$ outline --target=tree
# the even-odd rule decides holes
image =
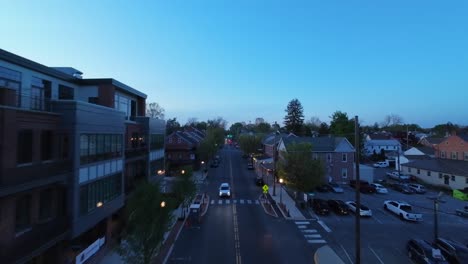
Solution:
[[[158,103],[155,102],[147,104],[146,109],[146,116],[153,118],[164,119],[165,115],[165,109],[161,107]]]
[[[354,137],[355,126],[354,123],[354,119],[349,119],[347,113],[339,111],[337,111],[333,113],[333,114],[330,118],[332,119],[330,123],[330,133],[336,136],[339,136],[346,137],[350,143],[354,146],[355,142]]]
[[[181,212],[181,218],[185,217],[184,213],[185,211],[184,209],[187,208],[190,203],[194,197],[196,193],[196,186],[191,178],[193,174],[192,167],[190,166],[186,166],[181,169],[185,172],[181,176],[176,179],[173,186],[173,191],[177,204],[181,204],[183,210]]]
[[[187,121],[186,126],[194,126],[198,123],[198,119],[194,117],[190,117],[192,118],[188,118]]]
[[[151,184],[147,182],[142,182],[137,185],[133,195],[128,199],[125,213],[127,225],[124,230],[122,242],[117,250],[126,263],[145,264],[151,263],[158,251],[163,240],[164,234],[169,229],[172,218],[171,212],[172,208],[171,201],[167,201],[163,197],[158,184]],[[166,202],[166,206],[162,206],[162,201]]]
[[[320,135],[326,135],[330,133],[330,130],[328,124],[324,122],[323,121],[320,125],[320,126],[318,131]]]
[[[396,114],[391,114],[386,116],[385,116],[384,120],[382,123],[382,127],[388,127],[402,124],[403,122],[403,118],[400,116]]]
[[[238,142],[240,147],[243,152],[247,154],[256,153],[257,151],[261,146],[262,135],[256,134],[258,135],[254,135],[244,134],[240,136],[239,137]]]
[[[169,135],[172,133],[181,129],[180,123],[175,119],[177,118],[172,118],[174,119],[168,119],[166,122],[166,134]]]
[[[229,133],[235,138],[239,137],[238,136],[241,132],[244,126],[242,123],[238,122],[237,122],[233,124],[232,124],[229,129]]]
[[[279,162],[279,177],[285,179],[287,185],[291,186],[297,190],[304,192],[310,192],[317,186],[321,184],[324,178],[324,169],[320,160],[314,160],[312,157],[312,145],[309,143],[294,143],[287,146],[287,151],[282,153],[284,160]]]
[[[195,126],[196,129],[197,127],[197,129],[202,131],[207,130],[207,122],[203,121],[202,122],[198,122]]]
[[[432,128],[432,132],[438,137],[446,137],[444,136],[454,133],[452,132],[456,132],[461,129],[460,128],[459,126],[450,122],[445,123],[447,124],[439,124],[437,125]]]
[[[284,118],[284,123],[288,131],[296,134],[299,135],[302,131],[303,122],[304,122],[303,108],[299,100],[297,99],[293,99],[288,103],[287,108],[285,111],[287,112],[286,116]]]
[[[216,128],[216,127],[220,128],[224,130],[226,129],[227,121],[225,120],[221,117],[218,117],[212,120],[208,120],[207,123],[207,127],[210,128]]]
[[[270,132],[271,130],[271,125],[269,123],[263,122],[255,126],[254,131],[258,133],[263,133],[265,134]]]

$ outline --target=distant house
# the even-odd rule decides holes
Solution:
[[[405,164],[401,164],[402,170],[403,173],[412,175],[424,182],[438,186],[444,186],[451,189],[464,189],[468,187],[468,162],[459,160],[439,159],[427,159],[423,160],[416,160]]]
[[[373,140],[385,140],[390,139],[392,138],[391,134],[384,132],[380,132],[382,133],[378,133],[368,134],[366,137],[366,141]]]
[[[374,152],[378,154],[383,150],[387,153],[392,152],[397,152],[401,149],[401,145],[399,141],[395,139],[371,139],[366,141],[364,144],[365,154],[369,156],[373,154]]]
[[[179,169],[180,167],[188,165],[194,166],[195,169],[199,167],[199,163],[196,155],[196,151],[199,145],[206,135],[201,131],[193,127],[189,127],[182,131],[178,131],[174,132],[166,137],[166,161],[169,166],[168,170],[168,174]]]
[[[434,151],[432,148],[432,155],[428,155],[428,153],[430,153],[431,148],[423,146],[424,147],[418,147],[409,148],[411,149],[404,151],[399,157],[400,169],[401,171],[401,165],[414,161],[419,160],[425,160],[434,158]],[[398,169],[398,162],[396,162],[396,164],[395,168]]]
[[[434,148],[444,140],[444,138],[430,137],[423,137],[419,140],[418,144],[429,147]]]
[[[288,146],[294,143],[308,143],[312,144],[312,158],[321,160],[325,170],[324,181],[332,181],[340,183],[347,183],[349,180],[354,179],[354,156],[355,150],[351,143],[345,137],[333,137],[329,136],[327,137],[282,137],[278,145],[279,159],[284,159],[281,153],[288,151]]]
[[[282,133],[271,133],[264,138],[262,142],[263,148],[263,153],[268,156],[270,157],[274,157],[274,152],[277,148],[277,146],[282,137],[298,137],[292,133],[288,134]]]
[[[468,135],[458,135],[454,134],[446,138],[436,146],[435,151],[435,158],[446,159],[459,160],[463,161],[468,162]]]

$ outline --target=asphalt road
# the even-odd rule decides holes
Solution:
[[[414,194],[410,195],[402,194],[390,189],[388,194],[361,195],[361,202],[372,210],[373,214],[372,218],[361,218],[361,263],[411,263],[407,256],[406,243],[410,238],[420,238],[433,242],[434,232],[434,225],[433,202],[426,197],[437,195],[434,191],[423,195]],[[320,216],[319,219],[332,231],[326,233],[325,239],[328,243],[346,263],[355,263],[355,228],[354,215],[348,216],[338,216],[332,213],[328,216]],[[443,197],[447,202],[440,205],[439,224],[439,236],[456,240],[468,245],[468,220],[455,215],[453,210],[463,203],[450,197]],[[423,214],[424,221],[416,223],[401,220],[395,215],[383,209],[384,200],[400,200],[408,202],[412,205],[415,212]],[[319,198],[329,199],[354,200],[354,189],[345,186],[345,194],[323,193],[316,194]]]
[[[211,198],[209,208],[200,225],[193,224],[189,227],[184,227],[169,258],[168,263],[258,263],[289,263],[293,264],[312,263],[314,251],[325,243],[321,235],[326,232],[314,221],[298,221],[276,218],[266,214],[258,201],[262,189],[255,185],[253,171],[247,170],[246,160],[241,158],[241,152],[234,148],[226,147],[218,152],[222,160],[218,168],[210,168],[206,183],[201,186],[201,192],[206,192]],[[218,199],[218,187],[223,182],[230,183],[232,190],[232,198]]]

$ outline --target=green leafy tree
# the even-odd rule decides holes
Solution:
[[[432,132],[434,133],[436,137],[443,137],[454,132],[458,132],[460,129],[461,128],[457,125],[450,122],[445,123],[447,124],[441,124],[437,125],[432,128]]]
[[[164,233],[168,230],[172,221],[171,206],[171,201],[165,200],[160,190],[159,185],[146,182],[140,182],[137,186],[134,192],[127,201],[126,212],[126,220],[127,224],[123,233],[123,237],[122,242],[117,250],[121,256],[125,263],[144,264],[152,263],[153,259],[156,255],[160,247],[163,240]],[[164,200],[167,206],[161,205]]]
[[[354,132],[355,130],[354,119],[349,119],[347,113],[339,111],[337,111],[333,113],[333,115],[329,118],[331,118],[330,127],[330,133],[336,136],[339,136],[346,137],[350,143],[354,145]]]
[[[172,133],[181,129],[181,125],[180,124],[176,119],[177,118],[171,118],[173,119],[168,119],[166,122],[166,134],[169,135]]]
[[[323,122],[320,125],[318,132],[321,135],[326,135],[330,133],[330,129],[327,123]]]
[[[193,171],[191,166],[186,166],[181,169],[185,172],[181,176],[176,179],[173,186],[173,191],[177,204],[181,204],[183,208],[187,208],[190,204],[196,193],[196,186],[192,179]],[[182,209],[182,213],[185,211]],[[185,215],[181,215],[182,218]]]
[[[270,132],[271,130],[271,125],[269,123],[265,122],[261,123],[255,126],[254,131],[257,133],[261,133],[265,134]]]
[[[301,134],[304,120],[303,108],[299,100],[297,99],[292,99],[288,104],[286,110],[285,110],[287,114],[284,118],[284,123],[288,131],[299,135]]]
[[[258,152],[257,151],[261,146],[262,139],[262,135],[256,134],[254,135],[244,134],[240,136],[238,142],[240,147],[243,152],[249,154],[254,153]]]
[[[324,178],[324,169],[320,160],[314,160],[312,157],[312,145],[309,143],[296,143],[288,146],[286,152],[282,153],[284,160],[280,160],[279,165],[279,177],[285,179],[287,185],[291,186],[297,190],[304,192],[309,192],[322,183]]]
[[[238,122],[232,124],[229,129],[229,133],[234,136],[232,137],[236,139],[237,139],[242,130],[244,126],[242,123]]]

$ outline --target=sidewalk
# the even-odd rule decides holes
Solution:
[[[280,199],[284,205],[284,206],[285,207],[279,206],[278,207],[285,218],[289,219],[300,220],[305,220],[306,218],[296,206],[296,204],[293,198],[283,189],[281,185],[277,183],[276,186],[276,195],[273,195],[273,186],[269,187],[269,193],[271,197],[276,203],[278,205],[280,204]],[[284,212],[283,207],[285,210]],[[289,217],[288,215],[289,212]]]

